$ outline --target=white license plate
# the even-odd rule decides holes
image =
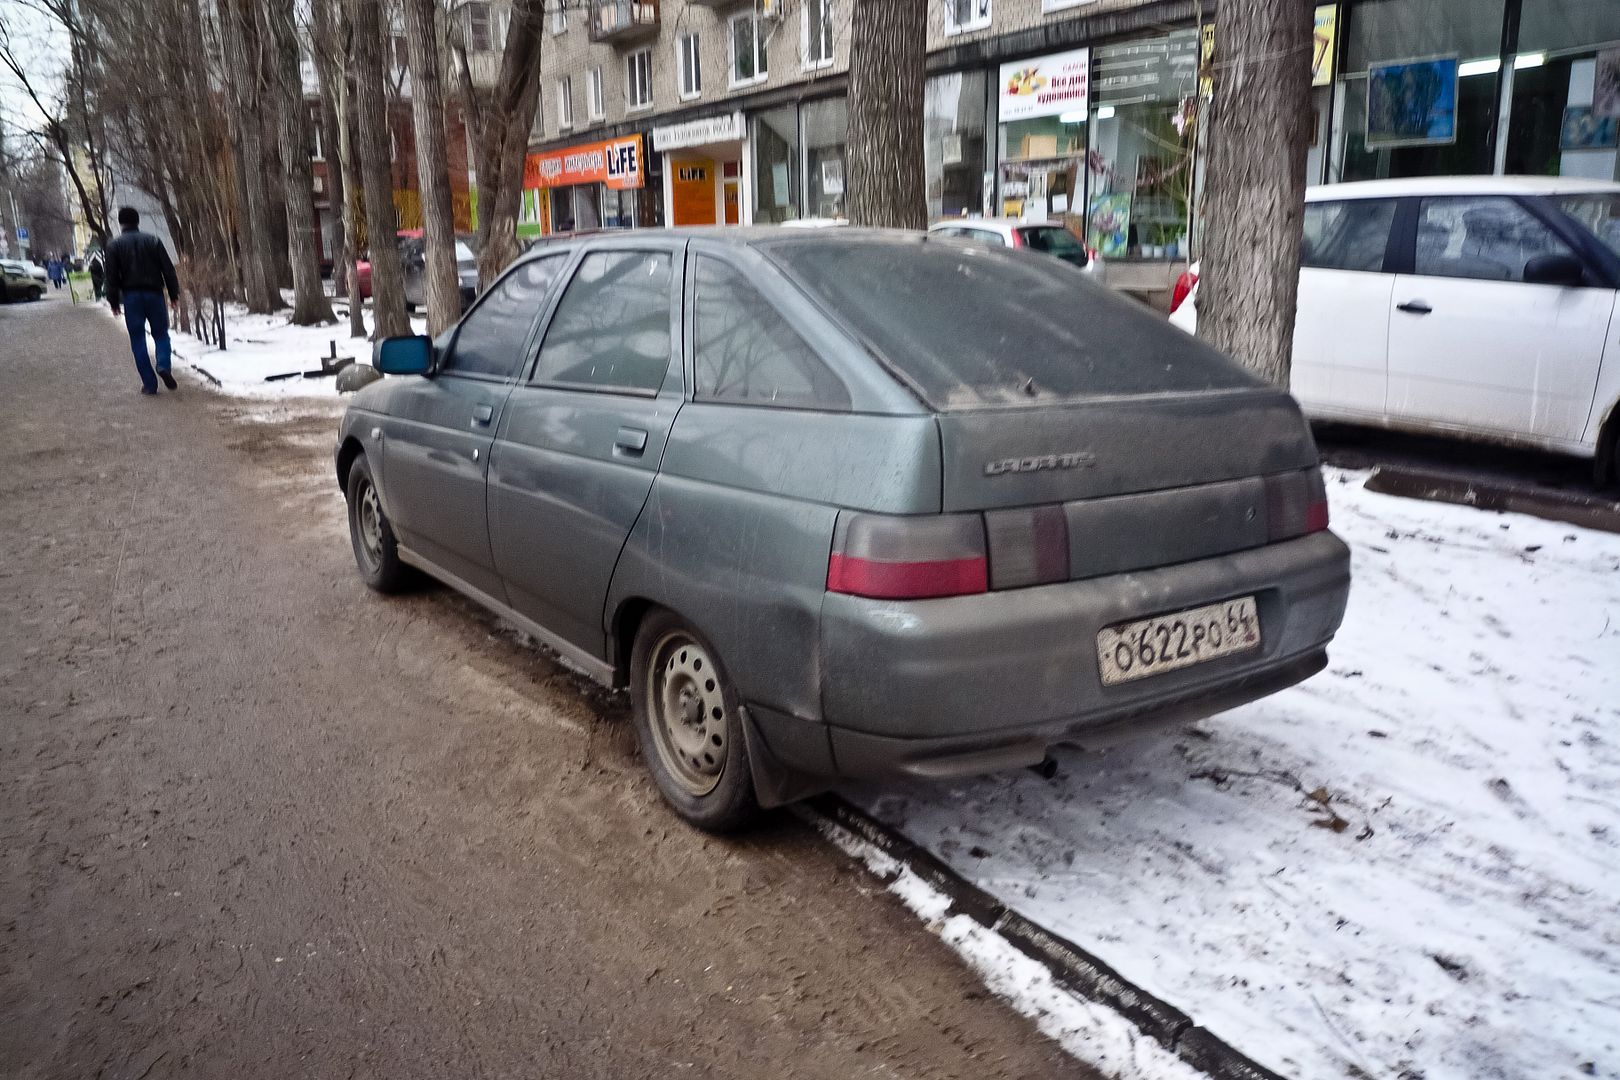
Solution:
[[[1104,628],[1097,635],[1098,660],[1103,685],[1113,685],[1172,671],[1225,656],[1260,648],[1261,634],[1255,599],[1250,596]]]

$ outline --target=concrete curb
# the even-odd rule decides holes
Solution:
[[[1599,496],[1540,487],[1526,483],[1486,480],[1440,471],[1403,466],[1378,466],[1364,484],[1366,490],[1404,497],[1469,506],[1489,510],[1518,513],[1606,532],[1620,533],[1620,503]]]
[[[1082,999],[1108,1007],[1129,1019],[1141,1032],[1214,1080],[1285,1080],[1194,1023],[1186,1014],[1127,981],[1116,971],[1079,946],[1036,925],[963,878],[943,862],[896,831],[836,795],[827,794],[808,801],[808,810],[878,848],[952,901],[952,914],[965,914],[1008,941],[1018,951],[1042,964],[1058,983]]]

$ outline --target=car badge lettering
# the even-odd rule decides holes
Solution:
[[[992,460],[985,463],[984,472],[985,476],[996,476],[1017,473],[1026,473],[1050,470],[1091,467],[1096,464],[1096,455],[1088,451],[1077,451],[1058,454],[1038,455]]]

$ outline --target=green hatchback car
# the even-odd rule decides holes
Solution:
[[[1160,722],[1208,715],[1294,684],[1320,670],[1348,598],[1349,552],[1330,531],[1316,448],[1294,399],[1057,259],[915,232],[731,228],[590,235],[526,252],[446,335],[380,341],[373,360],[387,377],[358,392],[342,423],[335,456],[361,577],[385,593],[424,571],[522,628],[595,680],[629,690],[644,757],[664,797],[687,821],[718,831],[847,777],[948,776],[1038,764],[1055,743],[1101,744]]]

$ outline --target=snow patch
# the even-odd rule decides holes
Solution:
[[[873,874],[888,881],[887,887],[969,964],[990,990],[1036,1024],[1037,1028],[1072,1056],[1118,1080],[1202,1080],[1203,1076],[1113,1010],[1081,1000],[1057,984],[1044,966],[1020,952],[998,934],[966,915],[947,915],[952,901],[896,859],[829,820],[806,815],[829,840],[850,856],[863,862]]]

